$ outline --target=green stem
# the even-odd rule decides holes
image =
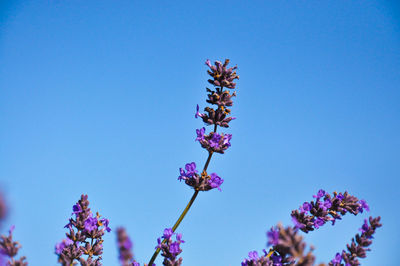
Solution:
[[[175,231],[178,227],[184,218],[187,213],[194,202],[199,192],[200,191],[196,190],[195,191],[187,205],[172,228],[172,231],[175,232]],[[150,260],[148,264],[146,265],[151,266],[152,266],[156,258],[160,252],[162,250],[159,248],[157,248]],[[203,172],[207,170],[209,164],[213,153],[212,151],[209,151],[209,154],[204,167],[203,170]],[[215,123],[214,125],[214,133],[215,133],[217,129],[217,125]],[[163,244],[168,240],[164,239],[161,244]],[[222,88],[221,86],[221,90],[222,92]]]
[[[172,231],[175,232],[175,231],[178,227],[184,218],[187,213],[194,202],[199,192],[199,190],[195,190],[195,191],[187,205],[172,228]],[[161,250],[160,248],[157,248],[150,260],[148,264],[149,266],[153,264],[156,258]],[[209,152],[209,154],[203,170],[204,171],[208,170],[207,169],[212,156],[213,152]],[[166,239],[165,238],[162,242],[163,245],[166,241]]]

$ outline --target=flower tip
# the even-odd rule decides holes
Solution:
[[[14,230],[15,228],[15,225],[12,225],[9,230],[9,232],[11,235]]]

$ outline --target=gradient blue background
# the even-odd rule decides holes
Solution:
[[[214,156],[208,169],[226,179],[221,191],[201,193],[179,229],[186,241],[182,246],[184,265],[239,265],[248,252],[265,248],[267,229],[279,222],[290,224],[290,212],[312,196],[320,187],[330,192],[346,190],[370,203],[372,216],[381,215],[384,226],[377,231],[372,248],[362,265],[399,265],[396,256],[400,242],[399,224],[400,76],[400,7],[392,1],[75,1],[3,1],[0,7],[0,181],[11,208],[2,232],[15,223],[15,237],[24,245],[19,254],[27,256],[31,265],[55,265],[54,244],[64,237],[66,223],[74,204],[82,193],[88,194],[92,209],[111,219],[111,227],[125,225],[135,244],[134,251],[138,261],[147,263],[164,228],[172,225],[192,194],[192,189],[177,181],[178,169],[191,160],[202,166],[208,154],[194,141],[195,129],[204,125],[194,117],[196,103],[205,106],[207,79],[205,61],[228,58],[239,67],[240,77],[233,112],[237,118],[226,132],[233,133],[232,146],[225,155]],[[348,216],[334,227],[328,225],[306,236],[307,241],[316,246],[317,262],[327,262],[350,241],[368,214],[356,217]],[[118,265],[114,233],[104,237],[104,265]]]

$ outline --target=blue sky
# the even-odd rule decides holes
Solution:
[[[82,193],[88,194],[92,209],[110,219],[112,228],[124,225],[133,239],[135,256],[142,263],[148,261],[164,228],[172,226],[192,194],[192,189],[177,181],[179,167],[192,160],[202,166],[208,154],[195,142],[195,129],[204,125],[194,117],[196,103],[205,108],[207,79],[205,59],[218,60],[228,58],[240,68],[237,95],[232,111],[237,118],[226,132],[233,134],[232,146],[225,155],[214,156],[208,169],[226,179],[221,191],[201,193],[178,230],[186,241],[182,246],[184,265],[239,265],[248,252],[265,248],[267,229],[279,222],[290,224],[290,212],[322,188],[330,192],[346,190],[369,203],[373,217],[381,215],[384,226],[378,230],[367,259],[362,260],[362,265],[397,265],[394,254],[400,242],[399,222],[400,108],[400,7],[392,1],[193,1],[1,1],[0,14],[0,184],[12,208],[2,230],[15,223],[15,237],[23,244],[20,255],[26,255],[31,265],[55,265],[54,244],[64,237],[64,228],[74,204]],[[368,214],[355,217],[346,217],[333,227],[328,225],[305,236],[307,241],[316,247],[317,262],[327,262],[350,241]],[[118,265],[114,233],[104,237],[104,265]]]

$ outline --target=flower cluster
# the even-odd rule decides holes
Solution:
[[[172,229],[167,227],[164,231],[162,238],[163,240],[160,238],[157,239],[158,244],[155,249],[161,249],[162,253],[163,258],[164,257],[163,265],[168,266],[178,266],[182,264],[182,258],[177,258],[177,257],[182,251],[181,247],[180,249],[180,244],[185,242],[186,241],[182,240],[182,236],[183,235],[174,233]],[[175,241],[171,240],[173,235],[175,235],[176,240]]]
[[[192,187],[196,190],[201,191],[207,191],[216,188],[221,191],[220,185],[221,186],[224,180],[217,175],[216,173],[212,173],[209,175],[204,171],[199,175],[197,170],[196,169],[196,164],[193,162],[185,165],[186,172],[183,168],[178,169],[180,170],[180,175],[177,179],[181,181],[184,180],[186,184]]]
[[[232,89],[234,89],[237,83],[233,83],[234,80],[239,78],[235,71],[237,68],[237,66],[229,68],[226,67],[229,63],[229,59],[226,59],[223,65],[220,61],[215,61],[215,66],[211,65],[211,64],[210,60],[206,60],[206,65],[211,69],[206,72],[214,79],[210,79],[207,81],[215,86],[222,87],[226,87]]]
[[[207,135],[203,134],[205,133],[205,129],[204,127],[200,129],[197,129],[196,132],[197,136],[195,140],[200,142],[201,146],[206,149],[210,152],[215,152],[223,154],[226,149],[231,146],[230,141],[233,135],[229,134],[220,134],[215,132],[211,132],[211,133]]]
[[[231,95],[228,90],[224,90],[223,88],[234,89],[237,84],[232,82],[232,81],[239,78],[234,71],[237,67],[236,66],[228,69],[226,68],[230,60],[226,59],[224,64],[218,61],[215,62],[215,66],[211,66],[210,60],[207,60],[206,63],[210,68],[208,72],[214,79],[208,81],[216,87],[215,91],[207,88],[208,96],[207,102],[217,106],[217,109],[207,107],[203,110],[208,113],[200,113],[198,104],[195,116],[202,118],[203,122],[209,125],[218,125],[222,127],[229,127],[229,122],[236,118],[227,116],[231,113],[231,110],[227,108],[233,105],[232,97],[237,96],[234,91]]]
[[[263,250],[264,254],[265,255],[259,256],[257,251],[253,251],[248,253],[249,258],[244,259],[241,264],[243,266],[280,266],[282,265],[281,261],[281,257],[277,256],[274,254],[269,254],[265,249]]]
[[[329,266],[357,265],[361,265],[357,258],[366,258],[366,251],[371,250],[367,247],[370,246],[372,242],[373,235],[376,229],[382,226],[380,223],[380,218],[379,216],[375,218],[370,217],[368,222],[366,218],[363,224],[361,228],[360,227],[361,234],[356,234],[355,238],[352,239],[351,244],[347,244],[347,251],[343,250],[342,253],[337,253],[335,257],[329,264]],[[343,261],[346,264],[342,264],[342,259]]]
[[[275,266],[296,265],[309,266],[314,265],[315,259],[312,246],[306,253],[306,245],[302,237],[298,235],[299,229],[306,233],[322,226],[325,222],[330,221],[334,224],[335,220],[340,218],[348,212],[357,215],[365,210],[369,211],[369,207],[365,200],[359,200],[355,197],[350,195],[347,192],[341,193],[334,192],[332,197],[321,189],[313,197],[317,200],[309,202],[305,202],[298,210],[292,211],[291,215],[295,224],[294,227],[288,227],[284,228],[280,225],[271,228],[267,233],[267,246],[271,247],[268,253],[264,249],[264,255],[259,257],[256,251],[249,252],[249,258],[242,261],[242,266]],[[370,217],[368,222],[365,218],[364,223],[360,229],[361,233],[356,235],[352,240],[351,244],[347,246],[347,250],[336,254],[334,259],[327,264],[330,266],[356,266],[360,265],[358,258],[365,258],[375,232],[376,228],[381,227],[380,221],[380,217],[374,218]],[[320,264],[320,266],[324,266],[326,264]]]
[[[55,252],[58,256],[58,261],[63,265],[76,265],[76,261],[79,261],[81,265],[88,266],[97,266],[101,265],[101,254],[103,253],[102,236],[104,235],[105,231],[110,232],[109,224],[109,220],[101,217],[98,213],[94,216],[89,207],[88,195],[82,195],[80,200],[73,206],[73,212],[71,215],[76,217],[69,218],[69,222],[65,227],[70,231],[66,234],[67,238],[63,240],[55,246]]]
[[[0,237],[0,254],[9,257],[9,262],[8,260],[6,265],[5,263],[4,265],[11,266],[26,266],[29,264],[25,261],[26,257],[24,256],[20,257],[20,259],[16,260],[14,258],[17,254],[21,246],[18,241],[13,241],[13,238],[12,233],[15,227],[13,226],[12,226],[9,231],[9,235],[8,236],[2,235]],[[3,262],[1,261],[0,261],[1,264]]]
[[[131,266],[132,264],[133,258],[132,247],[133,245],[124,227],[120,227],[118,228],[117,229],[117,243],[119,254],[119,259],[121,266]]]
[[[225,128],[229,127],[229,122],[236,118],[229,116],[231,111],[228,107],[232,106],[233,104],[232,98],[236,96],[235,92],[231,93],[223,88],[234,89],[237,84],[232,82],[240,77],[235,74],[236,67],[226,68],[229,62],[228,58],[223,65],[220,61],[215,61],[215,66],[211,65],[210,60],[206,60],[206,65],[210,67],[208,74],[214,78],[208,81],[215,86],[215,90],[207,89],[208,95],[207,103],[214,105],[216,105],[216,109],[209,107],[204,108],[205,113],[199,113],[199,107],[197,104],[195,118],[199,117],[208,125],[214,125],[214,131],[207,135],[205,135],[205,128],[198,129],[196,130],[197,136],[196,140],[200,142],[201,146],[206,149],[211,153],[213,152],[222,153],[230,146],[231,134],[222,134],[216,133],[217,126],[225,127]]]
[[[341,219],[343,215],[349,212],[354,215],[361,213],[365,210],[369,211],[369,207],[365,200],[361,200],[347,193],[340,193],[334,192],[332,196],[321,189],[315,196],[314,194],[315,201],[308,202],[304,202],[302,206],[300,206],[299,210],[293,210],[291,214],[295,227],[306,233],[318,228],[326,223],[326,222],[331,221],[333,226],[337,219]]]
[[[268,246],[272,246],[269,252],[263,249],[264,255],[259,257],[256,251],[250,252],[249,255],[249,259],[245,259],[242,263],[242,266],[277,266],[296,265],[309,266],[313,265],[315,258],[312,252],[312,248],[306,252],[306,245],[301,236],[299,235],[297,230],[291,227],[284,227],[280,224],[273,228],[267,233],[268,241]]]

